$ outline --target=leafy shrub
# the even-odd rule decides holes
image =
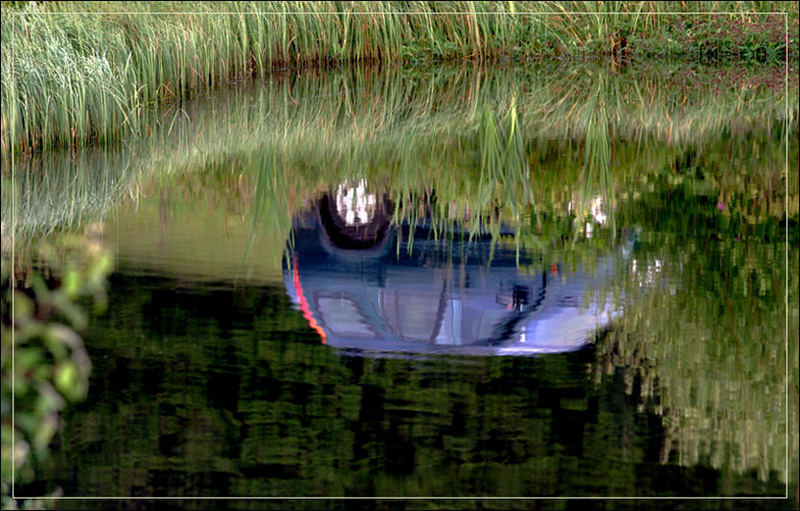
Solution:
[[[85,306],[93,301],[95,312],[104,309],[106,279],[111,267],[111,257],[100,241],[85,237],[71,236],[56,244],[40,243],[34,251],[44,263],[41,270],[29,271],[21,283],[18,270],[4,253],[2,260],[2,283],[0,290],[2,309],[2,508],[16,507],[17,503],[11,499],[11,482],[26,482],[34,479],[33,460],[46,460],[49,445],[59,426],[59,412],[69,403],[84,399],[87,393],[91,364],[80,333],[86,329],[89,316]],[[45,279],[41,273],[59,275],[57,279]],[[40,506],[41,502],[28,502],[28,506]],[[12,399],[14,403],[14,412],[12,421]]]

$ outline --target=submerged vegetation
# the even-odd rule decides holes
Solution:
[[[787,37],[783,12],[788,13],[789,49],[797,46],[798,11],[796,2],[671,2],[667,5],[655,2],[362,2],[339,4],[323,2],[137,3],[24,2],[21,6],[4,5],[2,17],[2,150],[25,150],[99,142],[147,133],[146,111],[153,103],[180,102],[191,94],[250,76],[263,77],[290,68],[357,63],[430,63],[445,60],[491,61],[548,57],[605,56],[623,66],[627,60],[666,55],[694,60],[705,58],[783,62]],[[722,10],[733,14],[711,14]]]

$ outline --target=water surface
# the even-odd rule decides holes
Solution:
[[[780,70],[754,68],[749,88],[725,83],[726,68],[697,69],[698,81],[686,86],[671,80],[672,73],[581,67],[565,69],[444,69],[426,74],[370,70],[289,76],[187,105],[148,141],[73,155],[52,154],[19,164],[16,178],[27,199],[19,205],[19,228],[33,233],[92,224],[116,255],[107,313],[92,322],[86,341],[93,364],[88,400],[63,412],[63,427],[50,460],[37,467],[38,479],[17,493],[42,494],[60,487],[70,496],[777,496],[797,484],[797,468],[786,469],[785,222],[790,219],[789,264],[797,267],[797,183],[793,172],[789,198],[784,193],[783,121],[791,128],[790,158],[797,159],[797,101],[786,116],[784,100],[762,78]],[[56,168],[66,177],[62,188],[78,198],[67,205],[38,180]],[[797,276],[790,273],[790,338],[797,338]],[[790,435],[788,450],[796,467],[797,435]],[[789,368],[797,379],[796,347]]]

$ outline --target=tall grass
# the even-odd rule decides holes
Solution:
[[[245,2],[192,4],[155,2],[47,3],[41,6],[26,2],[23,7],[2,9],[2,152],[66,145],[82,145],[147,132],[142,110],[155,103],[178,101],[228,82],[300,66],[326,66],[342,63],[428,62],[445,59],[488,61],[510,56],[523,57],[566,55],[588,48],[601,53],[609,51],[613,34],[670,31],[676,15],[653,15],[652,8],[672,13],[702,10],[731,10],[742,14],[732,18],[745,28],[759,20],[758,11],[787,10],[796,21],[797,5],[778,2],[711,2],[688,5],[678,2],[657,6],[647,2],[616,2],[613,7],[587,2],[404,2],[353,2],[342,4],[322,2]],[[782,43],[764,39],[763,44],[778,48]]]

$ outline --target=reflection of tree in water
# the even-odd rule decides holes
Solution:
[[[118,490],[118,494],[255,495],[617,495],[703,492],[711,495],[718,489],[715,475],[689,468],[656,465],[653,446],[663,429],[658,418],[637,412],[637,399],[625,395],[618,379],[603,380],[598,388],[587,385],[586,370],[592,351],[538,358],[485,357],[457,360],[438,358],[423,360],[340,357],[311,339],[300,314],[290,309],[282,290],[256,287],[196,294],[174,293],[171,280],[147,281],[140,277],[119,275],[111,289],[111,301],[127,311],[131,327],[123,332],[114,318],[104,318],[96,323],[89,341],[96,364],[92,399],[85,408],[66,417],[61,446],[54,455],[60,468],[41,472],[45,485],[62,484],[68,494],[87,494],[101,488]],[[740,488],[763,495],[767,486],[742,477]],[[657,488],[652,482],[673,475],[668,487]]]
[[[592,373],[596,383],[619,371],[623,374],[626,395],[636,394],[642,401],[641,407],[650,406],[662,417],[666,433],[660,457],[662,463],[677,463],[684,466],[707,465],[717,469],[730,466],[738,472],[757,471],[759,479],[786,481],[786,403],[785,366],[783,286],[783,259],[773,245],[750,241],[738,243],[733,241],[670,253],[639,255],[638,265],[630,264],[623,291],[625,304],[620,322],[599,342]],[[790,381],[797,381],[797,304],[795,294],[789,309],[795,311],[790,319]],[[790,407],[789,466],[797,467],[797,406]],[[791,289],[797,289],[797,275],[790,276]],[[798,251],[790,255],[796,268]],[[789,481],[797,481],[796,467]]]

